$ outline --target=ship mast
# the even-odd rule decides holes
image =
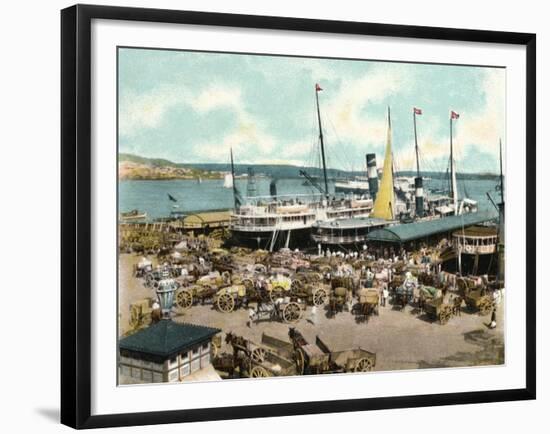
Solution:
[[[415,212],[417,217],[424,217],[424,202],[423,185],[423,181],[420,173],[419,160],[419,152],[417,136],[416,117],[417,114],[421,115],[423,110],[413,107],[413,119],[414,131],[415,145],[416,161],[417,175],[414,181],[415,183]]]
[[[324,144],[322,128],[320,112],[319,103],[318,93],[323,90],[318,83],[315,86],[316,103],[319,131],[320,144],[322,160],[323,172],[324,179],[325,195],[328,203],[329,194],[328,185],[326,164]]]
[[[451,194],[453,202],[454,215],[457,215],[458,209],[458,196],[456,178],[456,174],[454,162],[453,147],[453,119],[458,119],[459,115],[453,111],[451,111],[450,122],[450,160],[451,182]]]
[[[413,109],[413,121],[414,129],[415,149],[416,159],[417,177],[420,177],[419,158],[419,151],[417,137],[416,117],[418,109],[414,108]]]
[[[234,164],[232,148],[230,148],[231,164],[231,171],[232,181],[233,191],[234,201],[234,205],[236,209],[240,206],[240,202],[238,198],[238,192],[236,186],[235,179],[235,175]]]
[[[498,207],[499,213],[499,222],[498,245],[498,272],[497,274],[499,282],[504,282],[505,276],[505,204],[504,185],[502,165],[502,142],[500,138],[499,143],[499,149],[500,171],[500,185],[501,201]]]
[[[502,159],[502,142],[500,138],[499,140],[499,151],[500,171],[500,185],[501,199],[501,203],[504,204],[504,183],[503,178]]]

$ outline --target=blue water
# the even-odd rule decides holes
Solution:
[[[164,217],[170,214],[174,205],[178,204],[180,211],[201,211],[219,209],[228,209],[233,207],[233,189],[223,188],[223,179],[215,180],[203,180],[201,184],[194,180],[149,181],[141,180],[124,180],[119,182],[119,211],[123,212],[135,209],[146,212],[149,219]],[[499,193],[496,189],[497,182],[492,180],[458,180],[459,197],[464,197],[466,189],[468,197],[478,201],[480,210],[495,210],[485,194],[489,191],[494,201],[498,201]],[[303,185],[303,179],[282,179],[277,181],[277,191],[279,195],[318,194],[317,190],[310,186]],[[257,195],[269,195],[270,178],[257,178],[256,183]],[[446,183],[441,180],[424,180],[424,186],[425,190],[432,188],[446,188]],[[247,179],[236,181],[236,186],[243,196],[246,195]],[[169,200],[168,193],[177,199],[177,204]],[[328,190],[333,190],[332,183]]]

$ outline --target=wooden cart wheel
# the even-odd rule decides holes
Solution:
[[[136,306],[132,306],[130,312],[130,318],[129,323],[132,328],[133,329],[137,329],[141,324],[141,314],[140,309]]]
[[[235,301],[231,295],[227,293],[222,293],[224,294],[219,295],[217,301],[217,305],[219,310],[226,313],[233,311],[235,305]]]
[[[488,297],[485,297],[480,300],[479,305],[479,314],[483,316],[487,315],[488,314],[492,311],[493,307],[493,305],[491,301]]]
[[[218,356],[220,349],[214,342],[211,343],[212,353],[212,358],[216,358]]]
[[[326,301],[328,297],[327,291],[322,288],[318,288],[313,294],[313,303],[316,307],[317,306],[323,305]]]
[[[371,358],[360,358],[362,359],[358,360],[355,366],[355,372],[365,372],[372,371],[374,367],[374,364]]]
[[[269,294],[271,302],[275,303],[276,300],[282,297],[283,297],[284,292],[284,288],[280,286],[274,286],[269,293]]]
[[[270,376],[269,375],[265,368],[264,368],[261,366],[256,366],[251,370],[250,377],[255,378],[266,377]]]
[[[265,359],[266,353],[265,349],[260,347],[259,347],[257,348],[256,348],[252,351],[251,356],[252,360],[257,363],[263,363]]]
[[[305,357],[302,349],[298,348],[295,352],[295,360],[297,372],[298,375],[303,375],[305,368]]]
[[[441,309],[439,316],[439,320],[441,325],[442,325],[446,324],[449,320],[451,316],[452,311],[450,306],[443,306]]]
[[[283,312],[283,318],[285,322],[289,323],[293,323],[297,322],[300,318],[302,313],[301,308],[299,304],[295,302],[290,302],[284,307]]]
[[[297,293],[301,292],[302,288],[303,288],[303,284],[300,280],[296,279],[293,279],[291,283],[291,290],[293,294],[297,294]]]
[[[193,302],[193,296],[191,292],[187,289],[181,288],[176,293],[176,304],[179,308],[186,309],[192,306]]]

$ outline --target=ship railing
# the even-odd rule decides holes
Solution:
[[[367,235],[342,236],[326,235],[312,234],[313,240],[318,243],[333,244],[348,244],[362,242],[366,241]]]
[[[495,253],[496,249],[496,245],[492,244],[494,245],[481,245],[477,246],[473,245],[462,245],[460,246],[460,250],[464,253],[473,255],[477,254],[481,254],[482,255]]]
[[[282,224],[279,223],[275,224],[264,224],[250,223],[250,224],[232,221],[230,228],[234,230],[249,231],[263,231],[277,228],[279,230],[289,230],[301,229],[311,227],[311,222],[308,222],[308,224],[304,224],[303,221],[297,222],[285,222]]]

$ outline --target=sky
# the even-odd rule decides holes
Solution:
[[[315,83],[324,89],[318,94],[325,142],[328,167],[343,170],[365,170],[365,153],[376,152],[379,167],[383,163],[387,124],[387,111],[390,106],[395,167],[398,171],[415,168],[414,150],[413,107],[421,108],[423,114],[416,117],[421,170],[446,170],[449,162],[449,114],[452,109],[461,116],[453,124],[453,144],[458,172],[499,172],[499,138],[505,144],[505,68],[384,62],[371,60],[320,59],[277,56],[119,48],[119,152],[155,158],[165,158],[178,163],[228,163],[231,147],[237,164],[291,164],[299,166],[319,166],[319,137],[315,101]]]

